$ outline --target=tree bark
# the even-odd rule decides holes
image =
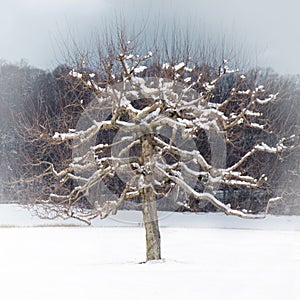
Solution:
[[[153,147],[151,135],[146,135],[141,137],[142,151],[142,160],[144,168],[143,180],[142,197],[142,209],[144,225],[146,233],[146,260],[157,260],[161,259],[160,233],[159,229],[157,211],[156,202],[156,198],[153,185],[153,180],[152,171],[153,167],[152,163],[153,151]]]

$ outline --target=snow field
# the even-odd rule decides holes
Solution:
[[[0,228],[0,269],[1,299],[43,300],[78,299],[191,299],[244,299],[285,299],[294,300],[299,299],[300,291],[299,280],[300,276],[300,231],[281,231],[191,228],[161,228],[163,258],[161,262],[141,264],[145,257],[144,229],[137,227],[106,227],[37,227],[35,228]]]
[[[300,276],[300,218],[295,216],[274,217],[270,216],[263,220],[245,220],[220,214],[198,214],[160,213],[163,261],[140,264],[145,258],[145,239],[141,221],[141,213],[136,211],[121,211],[116,215],[104,220],[94,220],[92,227],[81,226],[79,222],[70,220],[64,221],[60,220],[50,221],[39,219],[17,205],[0,205],[0,277],[1,299],[34,300],[41,299],[48,300],[73,299],[71,300],[110,299],[134,300],[167,299],[243,300],[278,299],[299,300],[300,290],[299,280]]]

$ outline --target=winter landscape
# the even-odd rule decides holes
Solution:
[[[300,39],[290,29],[299,27],[297,12],[300,6],[254,0],[249,10],[234,0],[195,1],[161,0],[101,0],[25,1],[15,0],[16,7],[6,3],[0,4],[0,15],[6,24],[0,30],[0,38],[5,42],[0,49],[0,290],[1,299],[149,299],[225,299],[300,300],[300,67],[297,51]]]

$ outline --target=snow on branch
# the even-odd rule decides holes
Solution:
[[[275,93],[277,94],[270,94],[269,97],[268,97],[264,99],[262,99],[256,98],[256,102],[259,104],[263,105],[273,101],[276,100],[277,97],[279,93]]]
[[[283,142],[287,139],[281,139],[278,144],[274,147],[270,146],[263,142],[262,143],[255,146],[243,156],[242,155],[241,159],[230,167],[227,168],[226,171],[229,172],[236,170],[239,167],[244,163],[246,162],[248,158],[258,151],[273,154],[281,153],[282,152],[291,149],[283,144]]]
[[[54,136],[53,134],[53,139],[56,140],[62,141],[69,140],[80,140],[81,143],[84,143],[98,133],[100,129],[108,129],[113,128],[116,126],[110,121],[105,121],[99,122],[93,121],[94,124],[89,127],[88,129],[80,131],[75,132],[61,133],[55,132]]]
[[[208,171],[212,169],[212,167],[205,159],[201,154],[200,152],[196,150],[188,151],[166,143],[159,138],[158,137],[154,137],[154,139],[157,143],[158,146],[161,147],[162,150],[173,151],[176,153],[177,153],[183,158],[187,158],[195,161],[206,171]]]
[[[258,150],[259,151],[270,153],[278,153],[288,149],[288,147],[284,145],[282,141],[281,141],[274,147],[272,147],[263,142],[259,145],[256,145],[254,149]]]
[[[240,217],[246,219],[261,219],[265,218],[269,210],[271,204],[278,201],[283,198],[279,197],[269,199],[266,209],[264,214],[254,215],[256,214],[249,214],[239,210],[232,209],[227,205],[223,203],[210,193],[204,192],[200,193],[198,192],[179,177],[172,175],[164,170],[164,166],[160,164],[156,164],[157,170],[166,177],[167,177],[174,182],[180,186],[187,194],[192,196],[199,201],[207,201],[213,204],[217,208],[219,209],[227,215],[232,215]]]

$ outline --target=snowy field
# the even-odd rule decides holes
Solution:
[[[300,300],[300,217],[270,217],[262,221],[243,220],[218,214],[197,215],[189,214],[161,214],[162,255],[164,259],[160,262],[141,264],[145,257],[144,231],[140,223],[140,212],[123,212],[103,222],[97,221],[90,227],[71,226],[79,223],[69,221],[65,223],[61,221],[48,222],[34,218],[26,211],[12,205],[0,205],[0,212],[0,277],[1,299],[33,300],[38,299],[46,300],[75,299],[87,300],[94,299],[180,299],[229,300],[240,299],[275,299]],[[58,227],[48,227],[53,223]],[[70,225],[62,228],[62,224]]]

